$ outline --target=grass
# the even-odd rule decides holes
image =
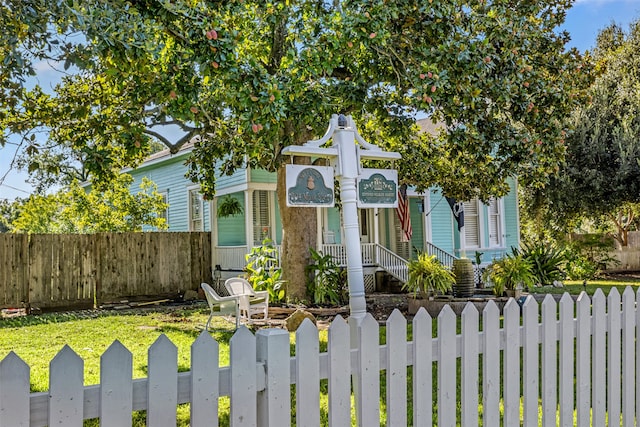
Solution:
[[[635,293],[640,286],[640,279],[633,277],[623,277],[619,278],[608,278],[584,281],[574,280],[563,281],[564,287],[558,288],[551,286],[535,287],[529,290],[533,293],[563,294],[567,292],[572,295],[579,295],[582,291],[586,291],[588,295],[592,296],[599,287],[607,296],[612,288],[616,288],[621,295],[629,285]]]

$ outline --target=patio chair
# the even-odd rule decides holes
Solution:
[[[223,297],[219,296],[211,286],[206,283],[201,283],[201,287],[203,290],[210,309],[210,314],[205,327],[208,332],[211,320],[213,316],[226,316],[233,315],[235,318],[235,327],[238,329],[240,317],[240,299],[236,296],[227,296]]]
[[[246,279],[238,277],[230,278],[225,281],[225,287],[231,296],[239,297],[240,315],[245,317],[249,323],[252,321],[252,314],[263,314],[263,320],[268,320],[268,315],[269,295],[268,291],[255,291]]]

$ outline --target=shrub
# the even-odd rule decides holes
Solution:
[[[560,280],[564,277],[562,267],[567,260],[564,249],[557,248],[552,245],[540,242],[536,243],[524,243],[519,253],[530,262],[532,268],[532,272],[535,277],[535,283],[539,285],[549,285],[558,280]]]
[[[305,271],[308,277],[307,286],[307,291],[310,297],[315,304],[321,304],[342,305],[346,300],[346,272],[335,262],[335,258],[329,254],[324,255],[310,248],[311,255],[313,263],[306,266]]]
[[[415,295],[422,294],[427,294],[435,292],[446,293],[452,290],[452,286],[455,282],[455,276],[453,272],[440,263],[436,256],[422,252],[418,254],[417,259],[410,260],[408,264],[408,280],[402,287]]]
[[[245,268],[247,275],[247,279],[255,290],[268,290],[270,301],[278,302],[283,300],[285,296],[285,291],[283,286],[284,282],[281,278],[282,273],[277,256],[277,250],[273,245],[271,240],[265,239],[260,247],[254,247],[246,257],[247,264]]]

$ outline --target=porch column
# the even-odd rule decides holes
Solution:
[[[253,195],[254,189],[248,189],[244,191],[245,199],[245,226],[246,230],[245,233],[246,235],[247,253],[249,253],[254,244],[253,239]]]

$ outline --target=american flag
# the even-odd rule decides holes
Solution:
[[[410,218],[409,205],[409,201],[406,192],[407,187],[405,183],[399,187],[398,194],[398,206],[396,209],[400,225],[401,231],[401,242],[409,242],[411,238],[412,234],[412,228]]]

